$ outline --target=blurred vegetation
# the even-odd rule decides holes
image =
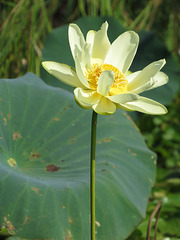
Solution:
[[[130,0],[128,1],[122,0],[40,0],[36,1],[32,0],[0,0],[0,78],[13,78],[24,74],[28,71],[34,72],[39,76],[39,69],[41,58],[41,50],[43,46],[43,41],[52,28],[64,24],[68,23],[84,15],[93,16],[101,15],[113,16],[119,20],[126,28],[137,30],[153,30],[161,38],[180,66],[180,0],[141,0]],[[169,113],[163,116],[156,116],[142,115],[137,124],[142,132],[149,147],[158,154],[157,183],[152,192],[148,209],[147,218],[133,234],[129,239],[138,240],[145,239],[148,219],[159,199],[163,204],[161,215],[158,226],[158,232],[157,239],[175,240],[180,239],[180,220],[178,216],[180,216],[180,132],[180,122],[179,118],[180,104],[180,91],[178,91],[173,101],[168,107]]]
[[[41,50],[43,46],[43,40],[52,27],[58,26],[72,21],[82,16],[88,15],[93,16],[102,15],[113,16],[119,20],[126,27],[130,29],[141,30],[154,30],[166,43],[168,48],[177,59],[180,51],[179,47],[180,37],[179,25],[180,21],[180,16],[179,12],[180,8],[180,2],[177,0],[153,0],[149,1],[145,0],[141,1],[135,0],[129,0],[128,3],[124,0],[79,0],[40,0],[36,1],[32,0],[0,0],[0,68],[1,66],[0,77],[16,77],[30,71],[34,72],[39,75],[39,68],[41,56]]]
[[[10,78],[15,77],[22,75],[28,71],[30,71],[38,73],[40,64],[41,54],[41,49],[43,46],[42,42],[45,37],[47,32],[51,30],[51,25],[50,20],[52,16],[58,5],[58,1],[44,1],[42,0],[38,1],[24,0],[14,1],[0,0],[0,20],[1,24],[0,31],[0,66],[1,68],[0,73],[0,77],[6,77]]]

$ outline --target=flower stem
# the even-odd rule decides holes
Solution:
[[[93,111],[92,117],[91,134],[91,151],[90,174],[90,202],[91,220],[91,240],[95,240],[95,161],[96,143],[96,135],[97,117],[97,113]]]

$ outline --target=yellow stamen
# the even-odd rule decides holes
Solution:
[[[94,90],[97,90],[98,80],[100,76],[103,71],[110,70],[115,72],[114,78],[114,82],[111,87],[109,93],[109,95],[115,95],[123,93],[127,91],[127,86],[128,82],[123,73],[121,72],[115,67],[109,64],[100,64],[102,65],[97,64],[93,64],[92,67],[92,69],[88,69],[85,75],[85,76],[88,81],[90,88]]]

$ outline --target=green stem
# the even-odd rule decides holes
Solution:
[[[93,111],[92,117],[91,134],[91,152],[90,175],[90,195],[91,199],[90,201],[91,219],[91,240],[95,240],[95,161],[96,143],[96,135],[97,117],[97,113]]]

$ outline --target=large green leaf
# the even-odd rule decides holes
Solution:
[[[164,44],[156,35],[151,32],[139,32],[140,38],[140,42],[138,50],[135,58],[130,70],[134,72],[143,69],[147,65],[154,61],[158,60],[165,57],[167,62],[163,70],[169,77],[170,81],[164,86],[147,92],[142,94],[147,97],[149,97],[162,103],[166,105],[171,102],[174,94],[177,91],[179,82],[179,70],[175,62],[170,54],[167,50]],[[74,66],[73,59],[70,50],[68,39],[68,25],[66,25],[61,27],[54,29],[48,36],[45,42],[43,52],[43,60],[55,61],[67,64]],[[123,28],[119,21],[111,17],[84,17],[74,22],[78,24],[84,34],[86,34],[90,29],[98,30],[103,22],[108,21],[109,25],[108,35],[111,42],[127,29]],[[41,76],[48,84],[61,87],[71,91],[74,89],[66,85],[48,74],[45,70],[41,68]]]
[[[30,73],[20,78],[14,79],[1,79],[0,84],[0,201],[0,226],[6,226],[11,234],[24,238],[65,240],[63,239],[84,240],[89,240],[89,162],[91,110],[84,110],[77,106],[70,92],[46,85],[41,79]],[[96,163],[96,202],[97,240],[118,240],[125,239],[131,232],[144,218],[149,194],[155,178],[155,155],[147,148],[143,139],[133,123],[123,111],[118,110],[116,114],[109,116],[98,116],[98,127]]]

